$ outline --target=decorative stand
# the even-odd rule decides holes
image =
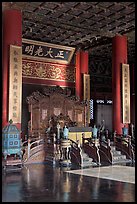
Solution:
[[[71,165],[70,156],[70,151],[71,145],[69,140],[67,139],[63,139],[61,142],[60,146],[61,152],[60,164],[64,166],[68,166]]]

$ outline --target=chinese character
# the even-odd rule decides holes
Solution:
[[[34,45],[29,45],[31,46],[26,46],[25,51],[26,53],[27,51],[27,54],[33,55],[34,47]]]
[[[127,83],[127,78],[125,78],[124,82]]]
[[[125,73],[127,73],[127,69],[126,68],[124,69]]]
[[[14,62],[18,62],[18,60],[15,56],[14,58]]]
[[[126,104],[125,107],[125,111],[128,110],[128,106]]]
[[[48,52],[47,50],[47,54],[43,56],[45,56],[49,55],[52,59],[53,57],[51,54],[54,52],[50,50],[53,48],[50,48]]]
[[[17,115],[14,111],[13,113],[13,117],[15,117],[16,119]]]
[[[14,103],[17,103],[17,99],[14,99]]]
[[[17,110],[17,106],[13,106],[13,110],[16,111]]]
[[[14,55],[18,55],[18,53],[15,49],[14,51]]]
[[[57,54],[58,55],[54,57],[64,58],[63,53],[65,51],[59,51],[59,53]]]
[[[14,66],[14,69],[18,69],[18,67],[16,63]]]
[[[125,98],[129,97],[127,96],[129,95],[125,94]]]
[[[124,77],[127,77],[127,73],[126,74],[125,72]]]
[[[35,56],[38,55],[39,56],[43,56],[43,50],[40,45],[39,47],[35,53],[34,57]]]
[[[129,92],[127,91],[129,90],[125,89],[125,93]]]
[[[13,95],[17,97],[17,92],[14,92]]]
[[[128,110],[127,111],[126,109],[125,114],[128,115]]]
[[[16,71],[14,71],[14,76],[18,76],[18,72]]]
[[[14,78],[14,83],[17,83],[17,78]]]
[[[17,89],[17,85],[13,85],[13,89]]]
[[[127,88],[127,83],[125,83],[125,88]]]

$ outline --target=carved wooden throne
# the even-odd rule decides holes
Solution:
[[[38,91],[33,92],[28,98],[27,96],[27,102],[29,106],[29,111],[31,114],[29,137],[42,137],[45,135],[45,131],[48,127],[53,126],[54,128],[57,124],[58,121],[63,129],[65,124],[69,127],[74,126],[81,127],[85,127],[88,121],[87,122],[86,115],[86,111],[89,111],[87,104],[85,102],[81,102],[74,96],[72,96],[70,90],[61,88],[62,87],[57,86],[55,87],[46,87],[44,88],[42,94]]]

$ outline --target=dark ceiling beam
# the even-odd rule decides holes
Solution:
[[[47,15],[44,16],[43,14],[44,18],[45,18],[51,22],[52,21],[55,23],[57,23],[63,26],[69,26],[71,30],[72,29],[73,30],[78,29],[82,31],[83,32],[85,31],[86,32],[87,28],[89,31],[91,27],[91,30],[93,30],[92,26],[88,26],[74,25],[74,23],[71,23],[67,22],[67,24],[65,19],[61,19],[54,17],[54,14],[52,17],[48,17]],[[115,35],[111,32],[107,31],[105,32],[100,30],[100,27],[98,30],[94,30],[95,35],[99,34],[102,35],[103,35],[103,34],[108,36],[111,37]],[[30,17],[31,15],[34,16],[35,19],[37,15],[36,11],[35,13],[31,12],[29,12]],[[42,24],[42,22],[38,22],[41,24]],[[46,23],[45,21],[44,25]]]
[[[44,6],[45,2],[42,3],[35,9],[32,11],[34,12],[38,11]]]

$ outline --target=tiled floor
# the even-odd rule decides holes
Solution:
[[[135,202],[135,167],[129,166],[122,166],[118,165],[99,167],[80,169],[76,169],[72,167],[56,167],[56,168],[46,164],[33,164],[25,167],[19,172],[11,172],[3,174],[2,187],[2,201],[5,202]]]
[[[108,166],[92,168],[76,170],[68,171],[70,173],[82,175],[93,177],[102,178],[112,180],[120,181],[124,182],[131,183],[135,184],[135,167],[126,166],[114,165],[112,166]]]

